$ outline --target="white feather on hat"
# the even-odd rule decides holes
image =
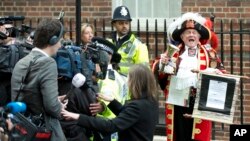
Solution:
[[[183,28],[182,26],[185,21],[192,20],[204,26],[204,24],[206,21],[207,20],[198,13],[189,12],[182,15],[182,16],[178,18],[168,26],[168,30],[167,31],[169,39],[172,39],[172,35],[175,30],[177,29],[181,30],[179,29]]]

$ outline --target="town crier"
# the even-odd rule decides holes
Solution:
[[[197,13],[186,13],[169,25],[168,29],[169,43],[167,53],[161,54],[160,59],[156,60],[153,65],[153,71],[166,97],[166,132],[168,141],[187,141],[191,140],[210,141],[211,131],[211,121],[204,120],[191,117],[194,105],[199,74],[196,72],[207,70],[210,72],[220,73],[224,72],[224,68],[217,55],[215,50],[203,45],[206,41],[210,40],[211,35],[211,31],[206,25],[206,19],[201,16]]]

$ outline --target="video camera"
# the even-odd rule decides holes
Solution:
[[[6,119],[11,118],[15,117],[14,116],[13,114],[15,114],[19,112],[25,112],[27,108],[26,104],[22,102],[12,102],[8,103],[5,107],[0,107],[0,127],[5,131],[3,132],[8,132],[7,126],[6,123]]]
[[[7,35],[0,31],[0,40],[2,40],[7,39]]]
[[[0,25],[9,24],[13,24],[13,21],[22,21],[26,18],[23,16],[3,16],[5,17],[0,17]]]
[[[30,34],[34,29],[29,26],[23,24],[19,27],[17,27],[13,26],[13,22],[18,21],[22,21],[26,18],[23,16],[3,16],[5,17],[0,17],[0,26],[5,26],[5,27],[7,31],[8,32],[4,34],[9,34],[6,36],[11,37],[16,37],[14,38],[21,37],[25,37],[25,33]],[[1,37],[0,37],[1,40],[6,39]],[[0,36],[2,36],[1,34]]]
[[[101,79],[105,79],[108,65],[109,61],[109,57],[107,51],[108,50],[112,51],[111,52],[113,51],[109,49],[106,45],[96,42],[92,42],[86,46],[85,47],[86,51],[86,55],[88,59],[92,60],[94,64],[99,64],[101,71],[102,72],[96,72],[96,77]]]
[[[14,67],[17,62],[31,51],[33,47],[33,44],[34,32],[32,32],[33,29],[27,25],[15,26],[13,24],[14,21],[21,21],[25,19],[25,17],[23,16],[6,16],[4,17],[0,17],[0,26],[2,26],[3,26],[3,28],[1,27],[0,36],[0,53],[1,57],[0,62],[0,66],[2,66],[0,70],[0,74],[5,73],[11,74]]]
[[[20,28],[18,28],[18,31],[21,33],[26,33],[30,34],[34,29],[29,26],[22,24]]]
[[[3,16],[5,17],[0,17],[0,26],[4,26],[5,24],[5,27],[9,34],[8,36],[11,37],[17,37],[19,32],[22,32],[18,30],[21,30],[19,29],[13,26],[13,22],[18,21],[22,21],[26,18],[23,16]],[[25,30],[22,26],[22,29],[21,27],[22,31]],[[6,26],[7,25],[9,26]]]

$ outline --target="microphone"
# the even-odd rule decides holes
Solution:
[[[25,17],[23,16],[9,16],[6,18],[8,18],[14,21],[21,21],[25,19]]]
[[[25,112],[27,108],[26,104],[22,102],[11,102],[9,103],[8,103],[6,107],[6,111],[9,112],[13,114],[20,112]]]
[[[4,20],[17,21],[22,21],[26,18],[23,16],[3,16],[5,17],[0,17],[0,20]]]
[[[82,74],[81,73],[77,73],[73,78],[72,80],[72,84],[70,89],[67,93],[64,99],[62,100],[68,99],[68,97],[70,97],[73,92],[72,92],[74,88],[75,86],[75,88],[79,88],[84,85],[85,81],[86,81],[86,77]]]
[[[78,73],[73,77],[72,81],[72,85],[77,88],[78,88],[82,86],[83,86],[84,82],[85,84],[86,78],[83,74],[79,73]]]

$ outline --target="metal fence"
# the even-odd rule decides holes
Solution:
[[[218,50],[222,63],[227,63],[226,67],[230,74],[234,74],[243,75],[249,73],[244,71],[243,66],[243,62],[250,63],[250,55],[249,57],[250,48],[245,52],[243,46],[249,48],[250,44],[250,32],[249,27],[245,28],[246,23],[241,20],[237,21],[231,21],[229,24],[225,23],[221,20],[218,25],[213,28],[219,29],[216,33],[220,39],[220,47]],[[154,31],[149,31],[149,23],[146,19],[146,31],[141,31],[140,22],[138,19],[137,24],[137,30],[133,31],[137,36],[143,38],[151,53],[155,57],[159,56],[159,52],[166,50],[167,44],[167,23],[164,19],[164,24],[163,30],[159,31],[157,24],[157,20],[155,20],[155,26]],[[109,22],[104,19],[100,21],[94,20],[91,22],[83,19],[82,21],[93,24],[95,28],[95,36],[108,37],[113,30],[113,28]],[[67,21],[64,21],[67,32],[67,36],[72,40],[74,40],[76,32],[75,29],[75,22],[72,18]],[[240,83],[240,96],[239,100],[240,102],[239,106],[240,112],[240,123],[242,124],[244,123],[243,106],[243,97],[244,93],[243,86],[243,80]],[[224,124],[221,124],[221,127],[219,129],[214,126],[216,124],[213,124],[212,138],[215,139],[215,134],[217,130],[224,130]],[[165,127],[162,122],[158,127],[165,130],[165,129],[161,127]],[[34,25],[33,24],[31,19],[30,21],[27,21],[30,26]],[[159,131],[159,134],[165,135],[165,131]],[[160,115],[161,117],[165,116],[163,111]],[[229,25],[229,28],[225,29],[225,25]],[[249,40],[249,41],[243,44],[245,40]],[[235,29],[235,25],[237,25],[238,29]],[[159,43],[159,39],[163,40]],[[238,36],[237,39],[233,37]],[[214,21],[213,17],[211,21]],[[248,35],[248,38],[244,37]],[[150,39],[154,39],[151,42]],[[159,47],[161,43],[161,49]],[[240,66],[235,65],[236,63]],[[40,21],[38,19],[37,23]],[[236,60],[235,58],[240,58]],[[234,49],[237,48],[237,50]],[[79,32],[81,31],[76,31]],[[155,58],[150,58],[153,59]],[[248,83],[250,82],[245,82]]]
[[[221,30],[215,33],[220,37],[220,57],[222,61],[222,63],[224,63],[228,62],[227,69],[230,74],[235,74],[243,76],[244,75],[248,75],[249,77],[249,71],[244,70],[243,62],[244,63],[249,63],[250,61],[250,50],[248,49],[250,45],[250,43],[244,43],[243,45],[243,42],[247,42],[250,40],[250,36],[249,23],[242,23],[245,21],[241,20],[237,20],[239,21],[232,20],[227,24],[229,27],[226,31],[225,29],[225,25],[221,19],[219,28]],[[244,108],[243,103],[244,105],[244,95],[248,93],[244,92],[244,88],[243,84],[249,83],[249,81],[240,80],[240,90],[239,103],[240,101],[239,107],[240,113],[239,118],[240,124],[244,124],[244,116],[243,112]],[[215,135],[216,129],[214,128],[212,135],[213,139],[215,139]],[[220,130],[224,130],[224,124],[221,124],[221,126]],[[225,41],[230,41],[226,44]],[[250,67],[246,65],[245,68]],[[214,124],[213,122],[213,127],[215,127]],[[236,65],[236,63],[238,64],[240,65]]]

